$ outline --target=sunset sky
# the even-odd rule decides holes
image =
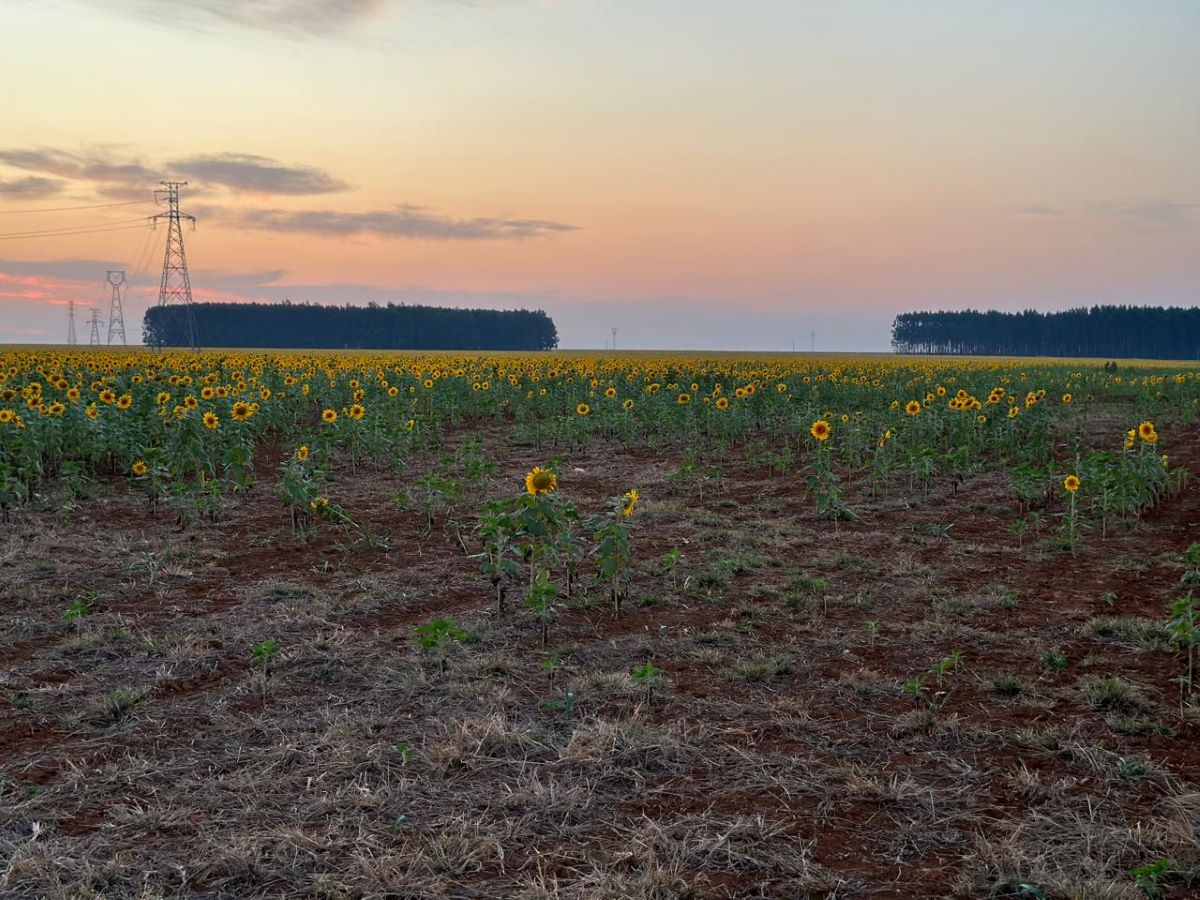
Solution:
[[[600,347],[614,326],[622,348],[807,349],[813,329],[818,350],[885,350],[894,314],[922,308],[1052,309],[1091,303],[1200,304],[1200,4],[1192,0],[912,0],[0,0],[0,342],[64,342],[68,300],[85,308],[107,309],[106,268],[128,269],[127,329],[138,339],[143,310],[156,300],[165,231],[144,225],[160,178],[187,179],[183,205],[199,222],[185,237],[195,299],[415,302],[547,309],[565,347]]]

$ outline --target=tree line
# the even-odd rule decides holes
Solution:
[[[331,306],[311,303],[260,303],[196,302],[192,306],[197,344],[209,347],[236,348],[244,347],[317,349],[513,350],[531,351],[557,348],[558,336],[553,320],[542,310],[465,309],[404,304]],[[144,343],[151,346],[191,346],[187,307],[170,305],[148,308],[143,321]]]
[[[1200,307],[1094,306],[1046,313],[1029,310],[1018,312],[981,311],[913,312],[898,315],[892,325],[892,348],[898,353],[925,354],[1092,357],[1166,359],[1200,359]]]

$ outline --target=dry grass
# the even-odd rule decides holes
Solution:
[[[552,629],[547,649],[525,610],[498,621],[476,563],[439,532],[421,538],[422,515],[396,512],[388,499],[400,483],[389,473],[336,485],[339,501],[392,537],[391,550],[346,551],[335,532],[298,546],[263,486],[236,501],[219,525],[180,532],[149,518],[134,498],[107,490],[66,518],[53,505],[21,511],[0,535],[0,896],[17,898],[316,897],[453,897],[602,898],[1031,896],[1141,898],[1130,870],[1164,857],[1173,861],[1166,896],[1194,896],[1200,826],[1196,711],[1177,705],[1177,662],[1160,641],[1161,604],[1176,590],[1181,522],[1200,518],[1195,486],[1138,533],[1086,540],[1075,558],[1047,546],[1017,556],[1003,542],[1009,497],[1002,479],[981,475],[956,497],[936,482],[931,497],[848,486],[861,521],[830,534],[790,479],[751,470],[702,501],[665,484],[673,465],[597,446],[567,455],[564,491],[589,508],[636,480],[647,500],[637,519],[634,598],[617,621],[593,584]],[[451,648],[443,668],[414,647],[412,628],[436,615],[452,616],[477,639]],[[1098,615],[1098,597],[1125,576],[1136,557],[1140,595]],[[524,471],[527,449],[496,450],[504,485]],[[265,672],[251,663],[251,647],[272,638],[281,651]],[[651,692],[631,674],[652,659],[667,679]],[[675,584],[656,562],[674,545],[685,551]],[[956,650],[963,662],[939,684],[929,668]],[[89,597],[89,616],[64,622],[62,612],[76,597]],[[901,687],[921,675],[929,691],[915,698]],[[1046,648],[1062,648],[1064,668],[1045,665]]]

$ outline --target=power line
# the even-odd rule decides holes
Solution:
[[[136,200],[101,204],[51,208],[4,210],[0,210],[0,215],[27,214],[82,210],[97,209],[146,204],[152,202],[147,200]]]
[[[0,233],[0,237],[50,236],[61,232],[95,228],[102,228],[136,222],[148,222],[150,217],[137,217],[137,218],[94,223],[90,225],[76,225],[50,229],[40,229],[16,232]]]
[[[141,229],[146,225],[125,225],[125,226],[102,228],[95,228],[84,230],[55,233],[41,233],[7,236],[0,236],[0,240],[13,240],[60,237],[116,232]]]

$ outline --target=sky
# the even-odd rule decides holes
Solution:
[[[143,310],[156,302],[166,231],[148,223],[160,179],[187,180],[181,206],[198,220],[184,238],[195,299],[435,304],[544,309],[555,318],[563,348],[601,348],[617,328],[617,348],[883,351],[896,313],[921,309],[1056,309],[1095,303],[1197,305],[1200,295],[1200,6],[1193,0],[549,0],[0,0],[0,342],[64,342],[72,299],[84,342],[90,306],[108,318],[107,269],[126,269],[125,328],[138,341]]]

